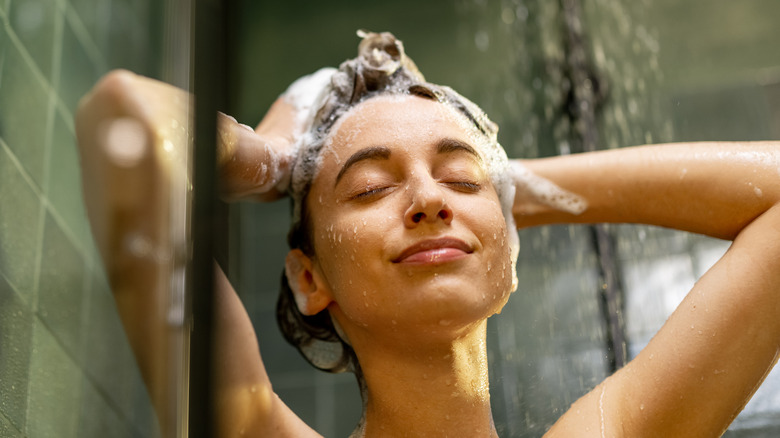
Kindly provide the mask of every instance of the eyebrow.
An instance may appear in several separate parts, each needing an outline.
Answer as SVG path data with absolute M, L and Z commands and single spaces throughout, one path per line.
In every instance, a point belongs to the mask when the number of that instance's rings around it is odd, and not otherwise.
M 444 154 L 462 151 L 469 153 L 471 155 L 481 164 L 483 163 L 483 159 L 471 145 L 459 140 L 451 138 L 443 138 L 436 143 L 436 150 L 438 154 Z
M 334 185 L 337 185 L 340 180 L 349 168 L 361 161 L 368 160 L 386 160 L 390 158 L 391 153 L 390 149 L 384 146 L 374 146 L 359 150 L 348 159 L 342 167 L 338 174 Z
M 338 184 L 347 170 L 359 162 L 366 160 L 386 160 L 390 158 L 391 152 L 389 148 L 384 146 L 372 146 L 360 150 L 350 156 L 337 174 L 334 186 Z M 435 144 L 436 154 L 447 154 L 457 152 L 465 152 L 471 155 L 482 165 L 483 159 L 471 145 L 462 141 L 451 138 L 442 138 Z

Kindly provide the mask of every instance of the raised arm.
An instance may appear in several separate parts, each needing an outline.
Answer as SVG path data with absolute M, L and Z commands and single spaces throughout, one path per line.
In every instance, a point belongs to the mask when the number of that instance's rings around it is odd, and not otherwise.
M 81 102 L 76 120 L 85 201 L 95 240 L 103 260 L 121 319 L 166 437 L 177 413 L 172 411 L 168 353 L 172 345 L 167 317 L 170 277 L 177 249 L 171 238 L 170 219 L 170 190 L 185 180 L 184 156 L 190 117 L 190 95 L 163 83 L 118 70 L 106 76 Z M 310 436 L 316 434 L 288 409 L 273 392 L 261 359 L 256 337 L 246 311 L 222 272 L 217 267 L 215 315 L 216 381 L 215 395 L 220 436 Z M 255 132 L 224 115 L 219 115 L 218 164 L 223 196 L 230 199 L 246 198 L 273 199 L 280 196 L 289 164 L 286 160 L 294 109 L 285 99 L 279 99 Z
M 519 226 L 566 222 L 620 222 L 659 225 L 734 240 L 730 250 L 698 282 L 654 338 L 633 361 L 574 404 L 550 431 L 550 436 L 666 436 L 670 437 L 719 436 L 744 406 L 777 360 L 780 349 L 780 142 L 751 143 L 703 143 L 650 146 L 523 162 L 527 170 L 556 184 L 565 196 L 579 197 L 585 207 L 575 214 L 550 207 L 550 202 L 534 202 L 526 187 L 520 186 L 514 212 Z

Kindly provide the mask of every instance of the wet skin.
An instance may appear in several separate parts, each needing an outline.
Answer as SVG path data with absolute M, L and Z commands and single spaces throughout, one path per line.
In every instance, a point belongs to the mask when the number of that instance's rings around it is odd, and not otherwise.
M 407 96 L 374 98 L 363 103 L 343 118 L 328 141 L 322 154 L 322 166 L 313 183 L 307 202 L 312 217 L 315 254 L 312 259 L 315 273 L 321 279 L 323 298 L 310 312 L 318 311 L 325 304 L 351 337 L 356 331 L 389 334 L 403 334 L 400 339 L 424 332 L 453 334 L 497 312 L 505 302 L 512 287 L 512 265 L 506 238 L 506 225 L 498 199 L 471 131 L 458 114 L 444 105 L 427 99 Z

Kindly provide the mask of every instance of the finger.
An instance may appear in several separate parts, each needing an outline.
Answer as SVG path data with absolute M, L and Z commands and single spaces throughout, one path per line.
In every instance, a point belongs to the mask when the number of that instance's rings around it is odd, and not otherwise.
M 239 123 L 231 117 L 219 112 L 218 119 L 217 164 L 220 181 L 220 189 L 223 199 L 230 201 L 253 197 L 263 200 L 272 200 L 284 195 L 281 185 L 288 171 L 290 159 L 286 154 L 276 151 L 284 149 L 284 138 L 273 138 L 257 133 L 250 127 Z

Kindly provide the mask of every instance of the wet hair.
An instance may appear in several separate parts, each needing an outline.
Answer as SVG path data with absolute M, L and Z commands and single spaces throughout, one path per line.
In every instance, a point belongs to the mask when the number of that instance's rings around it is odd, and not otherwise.
M 514 224 L 511 218 L 511 203 L 514 197 L 514 187 L 508 174 L 508 161 L 504 151 L 497 141 L 498 126 L 489 119 L 479 107 L 450 88 L 426 82 L 414 63 L 405 53 L 402 42 L 389 33 L 371 33 L 359 31 L 358 35 L 363 38 L 358 48 L 358 56 L 341 64 L 338 70 L 330 71 L 330 80 L 319 93 L 302 123 L 304 131 L 296 145 L 297 149 L 288 192 L 292 201 L 292 222 L 288 237 L 288 244 L 291 249 L 299 249 L 311 258 L 315 255 L 311 217 L 306 204 L 311 185 L 320 166 L 321 152 L 332 129 L 338 120 L 352 108 L 371 98 L 382 95 L 411 95 L 433 100 L 449 106 L 461 114 L 472 128 L 474 141 L 481 146 L 493 184 L 497 191 L 507 220 Z M 277 320 L 284 337 L 314 366 L 325 371 L 334 372 L 352 371 L 358 376 L 359 384 L 364 385 L 359 364 L 353 349 L 339 334 L 339 330 L 326 309 L 315 315 L 305 315 L 300 312 L 287 278 L 283 272 L 280 294 L 277 305 Z M 518 233 L 508 233 L 516 238 Z

